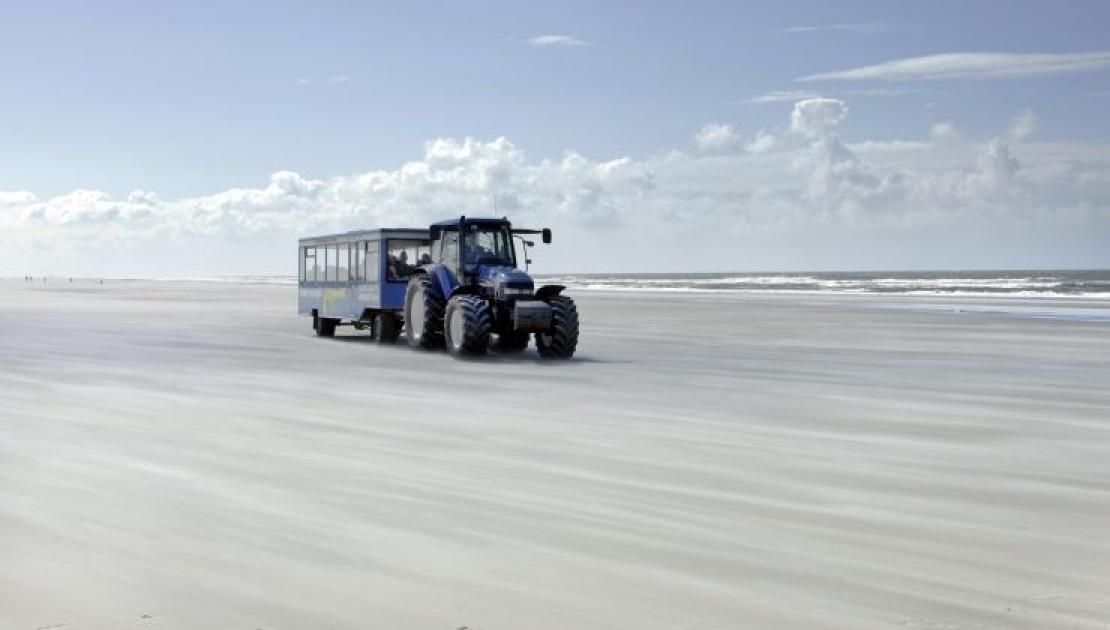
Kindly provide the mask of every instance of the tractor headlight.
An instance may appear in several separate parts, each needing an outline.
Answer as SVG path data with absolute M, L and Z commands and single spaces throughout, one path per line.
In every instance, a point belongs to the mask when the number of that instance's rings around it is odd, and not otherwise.
M 512 296 L 531 296 L 533 293 L 532 289 L 528 288 L 503 288 L 502 293 L 505 297 Z

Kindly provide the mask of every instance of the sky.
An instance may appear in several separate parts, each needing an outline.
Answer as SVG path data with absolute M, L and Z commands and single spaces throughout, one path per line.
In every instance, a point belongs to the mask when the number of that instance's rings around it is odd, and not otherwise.
M 1110 267 L 1110 4 L 1103 2 L 774 2 L 754 6 L 733 2 L 436 2 L 414 3 L 331 2 L 0 2 L 0 275 L 176 276 L 292 273 L 297 237 L 358 228 L 417 226 L 463 214 L 505 213 L 519 225 L 553 227 L 555 242 L 533 254 L 539 272 L 725 271 Z

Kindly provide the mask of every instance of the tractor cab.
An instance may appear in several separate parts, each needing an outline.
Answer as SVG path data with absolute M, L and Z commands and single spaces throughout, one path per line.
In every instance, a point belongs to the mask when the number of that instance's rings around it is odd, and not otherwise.
M 512 239 L 512 226 L 506 219 L 463 219 L 440 222 L 432 225 L 430 229 L 434 262 L 447 266 L 458 277 L 477 273 L 481 266 L 516 267 L 516 257 Z
M 533 280 L 526 271 L 520 269 L 514 239 L 521 244 L 525 268 L 529 264 L 528 249 L 534 245 L 525 235 L 540 234 L 545 245 L 551 242 L 551 229 L 515 229 L 506 218 L 462 218 L 438 222 L 430 226 L 431 263 L 421 265 L 409 283 L 406 296 L 404 321 L 408 340 L 415 347 L 432 348 L 444 345 L 457 354 L 482 354 L 490 344 L 497 350 L 522 350 L 535 332 L 538 351 L 544 356 L 567 358 L 573 354 L 578 334 L 577 314 L 571 299 L 560 295 L 564 287 L 550 284 L 536 289 Z
M 535 244 L 522 238 L 526 234 L 542 234 L 544 243 L 551 243 L 551 229 L 534 230 L 514 229 L 507 219 L 472 218 L 460 217 L 460 219 L 444 221 L 432 225 L 430 231 L 435 262 L 451 266 L 459 275 L 474 273 L 483 265 L 516 268 L 518 263 L 514 243 L 514 237 L 523 245 L 526 258 L 528 248 Z
M 495 298 L 531 296 L 534 288 L 533 282 L 528 274 L 520 269 L 514 239 L 522 246 L 524 266 L 529 265 L 528 250 L 535 243 L 525 239 L 523 235 L 541 233 L 544 243 L 551 243 L 551 231 L 546 228 L 539 230 L 514 229 L 508 219 L 472 218 L 460 217 L 460 219 L 440 222 L 432 225 L 429 232 L 432 240 L 433 264 L 428 267 L 440 266 L 452 276 L 443 278 L 447 283 L 466 287 L 485 286 Z

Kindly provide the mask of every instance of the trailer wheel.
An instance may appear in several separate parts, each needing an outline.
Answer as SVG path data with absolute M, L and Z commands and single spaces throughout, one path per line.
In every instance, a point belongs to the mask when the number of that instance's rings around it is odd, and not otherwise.
M 490 346 L 496 351 L 503 353 L 521 352 L 527 348 L 530 338 L 529 332 L 513 331 L 496 334 Z
M 443 346 L 444 342 L 443 326 L 444 318 L 444 300 L 427 274 L 421 273 L 414 276 L 409 282 L 406 292 L 404 314 L 405 334 L 410 347 L 422 349 L 435 349 Z
M 378 313 L 375 317 L 373 327 L 375 341 L 379 343 L 393 343 L 398 339 L 400 332 L 399 323 L 396 316 L 391 313 Z
M 550 330 L 535 333 L 537 351 L 542 357 L 551 358 L 567 359 L 573 356 L 578 342 L 579 332 L 579 322 L 578 315 L 574 301 L 568 297 L 559 295 L 548 298 L 547 303 L 552 307 L 552 321 Z
M 316 323 L 316 335 L 322 337 L 334 337 L 336 327 L 339 322 L 339 319 L 318 317 L 315 319 Z
M 489 305 L 483 298 L 473 295 L 457 295 L 449 301 L 444 318 L 446 343 L 450 352 L 462 356 L 476 356 L 485 354 L 489 346 L 492 323 L 492 315 Z

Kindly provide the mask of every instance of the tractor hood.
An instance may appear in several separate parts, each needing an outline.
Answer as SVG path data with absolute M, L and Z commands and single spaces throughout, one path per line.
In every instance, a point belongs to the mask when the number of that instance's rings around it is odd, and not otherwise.
M 504 296 L 504 289 L 514 289 L 513 293 L 519 294 L 519 290 L 527 290 L 529 295 L 534 289 L 534 283 L 531 277 L 525 272 L 515 267 L 491 265 L 482 265 L 479 269 L 479 280 L 484 285 L 491 286 L 498 296 Z

